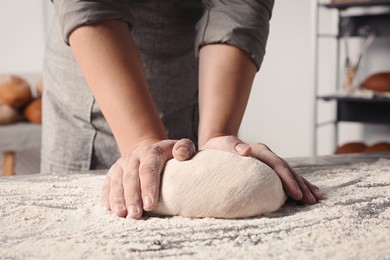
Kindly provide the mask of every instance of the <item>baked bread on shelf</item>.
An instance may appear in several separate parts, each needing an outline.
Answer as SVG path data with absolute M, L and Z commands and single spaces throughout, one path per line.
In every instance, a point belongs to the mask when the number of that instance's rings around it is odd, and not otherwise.
M 381 72 L 379 73 L 373 74 L 365 79 L 361 84 L 361 88 L 369 90 L 376 92 L 390 92 L 390 72 Z

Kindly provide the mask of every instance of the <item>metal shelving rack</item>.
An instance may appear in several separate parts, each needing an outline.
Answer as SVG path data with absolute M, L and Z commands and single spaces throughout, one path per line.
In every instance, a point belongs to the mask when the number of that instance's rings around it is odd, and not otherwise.
M 334 125 L 334 147 L 336 148 L 338 144 L 339 127 L 337 123 L 342 122 L 377 123 L 380 124 L 390 124 L 390 98 L 374 97 L 370 99 L 345 96 L 333 95 L 319 96 L 318 85 L 319 39 L 322 37 L 333 37 L 337 42 L 335 53 L 337 63 L 335 76 L 336 80 L 336 89 L 340 89 L 340 66 L 341 62 L 340 57 L 340 41 L 345 35 L 343 24 L 348 19 L 349 28 L 348 37 L 361 37 L 361 29 L 368 26 L 374 29 L 378 37 L 390 37 L 390 0 L 375 0 L 353 3 L 340 3 L 322 4 L 317 0 L 315 19 L 315 26 L 314 69 L 315 73 L 314 78 L 315 96 L 314 115 L 313 154 L 318 155 L 318 128 L 324 125 L 331 123 Z M 338 14 L 338 31 L 336 35 L 321 35 L 319 32 L 319 12 L 320 8 L 326 8 L 330 10 L 336 10 Z M 331 102 L 330 101 L 336 102 L 336 118 L 333 122 L 318 122 L 318 104 L 319 100 Z M 344 11 L 356 8 L 370 8 L 379 6 L 387 8 L 389 10 L 382 13 L 365 13 L 350 15 L 346 15 Z

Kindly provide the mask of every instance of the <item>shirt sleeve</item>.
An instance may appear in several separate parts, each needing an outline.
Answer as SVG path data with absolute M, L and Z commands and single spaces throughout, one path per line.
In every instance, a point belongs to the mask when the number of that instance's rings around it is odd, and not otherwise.
M 126 21 L 130 27 L 133 21 L 129 11 L 129 0 L 97 0 L 93 1 L 89 0 L 50 0 L 52 1 L 56 12 L 58 16 L 64 41 L 69 45 L 69 36 L 76 28 L 82 25 L 89 24 L 105 20 L 116 19 Z
M 272 0 L 201 0 L 204 8 L 204 13 L 202 17 L 196 25 L 197 34 L 195 44 L 195 54 L 198 58 L 200 47 L 207 44 L 218 43 L 224 43 L 233 45 L 245 51 L 252 59 L 259 70 L 265 54 L 265 49 L 269 31 L 269 21 L 271 17 L 274 1 Z

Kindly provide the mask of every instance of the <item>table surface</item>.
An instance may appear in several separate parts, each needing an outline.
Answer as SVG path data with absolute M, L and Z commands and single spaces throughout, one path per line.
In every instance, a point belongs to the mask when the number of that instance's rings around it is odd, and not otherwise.
M 80 173 L 43 175 L 39 174 L 0 178 L 0 258 L 67 259 L 175 258 L 175 257 L 196 259 L 213 258 L 246 258 L 277 259 L 295 258 L 304 259 L 389 259 L 390 247 L 390 153 L 377 153 L 288 159 L 295 170 L 323 190 L 328 198 L 312 206 L 301 206 L 289 201 L 277 212 L 249 219 L 229 220 L 207 218 L 203 219 L 191 219 L 177 216 L 168 218 L 149 217 L 139 221 L 119 218 L 103 211 L 99 204 L 100 188 L 104 179 L 104 171 L 92 171 Z
M 3 126 L 0 126 L 0 152 L 5 152 L 10 151 L 14 152 L 23 151 L 39 148 L 41 147 L 41 125 L 24 122 L 17 123 Z

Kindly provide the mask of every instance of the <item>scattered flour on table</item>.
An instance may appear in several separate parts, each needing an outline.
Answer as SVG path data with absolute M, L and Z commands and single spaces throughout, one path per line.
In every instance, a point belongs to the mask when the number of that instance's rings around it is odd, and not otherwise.
M 289 202 L 276 212 L 254 218 L 230 220 L 208 218 L 196 219 L 180 217 L 156 218 L 152 217 L 137 221 L 118 218 L 102 210 L 99 203 L 100 189 L 105 176 L 85 174 L 16 176 L 9 178 L 0 178 L 0 259 L 109 259 L 175 257 L 196 259 L 213 258 L 262 258 L 283 259 L 291 258 L 306 259 L 390 259 L 390 161 L 382 159 L 372 164 L 363 164 L 326 170 L 306 169 L 303 175 L 326 192 L 328 199 L 312 206 L 298 206 Z

